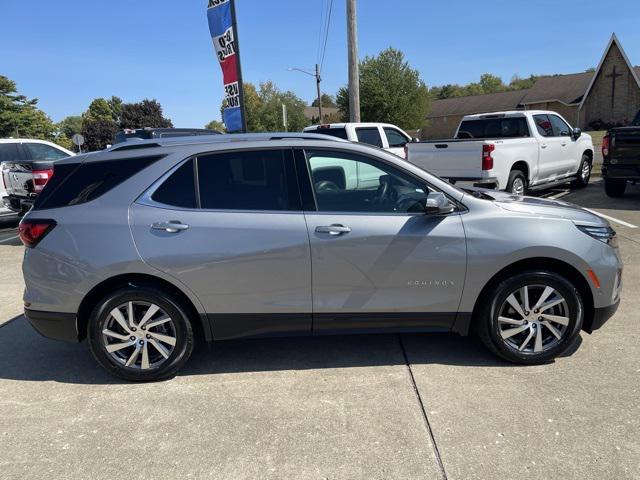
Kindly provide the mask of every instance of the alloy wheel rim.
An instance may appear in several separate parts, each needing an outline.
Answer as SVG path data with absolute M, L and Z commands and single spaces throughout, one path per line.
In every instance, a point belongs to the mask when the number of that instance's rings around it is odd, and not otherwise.
M 582 179 L 586 181 L 589 178 L 590 174 L 590 166 L 588 162 L 584 162 L 582 169 Z
M 512 193 L 516 195 L 521 196 L 524 194 L 524 183 L 522 179 L 520 178 L 515 178 L 513 182 L 512 189 Z
M 555 289 L 551 286 L 539 284 L 533 284 L 524 286 L 510 293 L 500 307 L 497 320 L 500 337 L 507 347 L 518 352 L 531 355 L 536 355 L 548 351 L 560 343 L 568 333 L 570 320 L 569 309 L 566 299 Z
M 154 303 L 139 301 L 129 301 L 118 306 L 110 311 L 102 333 L 103 346 L 107 354 L 119 364 L 125 367 L 141 370 L 157 369 L 165 363 L 174 351 L 177 342 L 176 327 L 172 319 L 164 310 Z

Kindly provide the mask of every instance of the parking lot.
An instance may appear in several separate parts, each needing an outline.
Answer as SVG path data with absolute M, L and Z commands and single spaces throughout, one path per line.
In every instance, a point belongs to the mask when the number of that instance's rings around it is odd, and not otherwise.
M 640 227 L 640 187 L 630 187 L 624 199 L 608 199 L 598 178 L 587 189 L 575 192 L 555 191 L 544 194 L 581 205 L 608 217 L 617 231 L 625 265 L 623 299 L 617 314 L 594 335 L 582 334 L 574 351 L 549 365 L 530 367 L 514 366 L 497 360 L 474 339 L 444 334 L 376 335 L 231 341 L 200 348 L 177 378 L 159 383 L 133 384 L 117 381 L 98 367 L 85 344 L 65 344 L 40 337 L 21 315 L 23 286 L 20 268 L 23 249 L 15 233 L 16 218 L 0 218 L 0 478 L 258 478 L 339 479 L 357 478 L 448 479 L 640 479 Z

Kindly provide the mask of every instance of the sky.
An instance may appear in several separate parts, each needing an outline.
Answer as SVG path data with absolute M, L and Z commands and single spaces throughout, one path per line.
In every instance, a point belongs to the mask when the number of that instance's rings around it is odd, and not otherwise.
M 220 118 L 219 107 L 223 96 L 222 75 L 214 53 L 206 18 L 206 0 L 111 0 L 107 1 L 67 0 L 0 0 L 0 73 L 17 82 L 20 93 L 39 99 L 39 106 L 56 122 L 69 115 L 81 115 L 94 97 L 120 96 L 126 103 L 154 97 L 163 105 L 165 114 L 178 127 L 203 127 L 208 121 Z M 533 74 L 574 73 L 596 66 L 613 31 L 617 34 L 632 64 L 640 65 L 640 0 L 619 0 L 610 3 L 587 0 L 561 2 L 544 0 L 533 2 L 493 0 L 489 2 L 466 0 L 439 2 L 431 0 L 357 0 L 359 56 L 375 55 L 389 46 L 400 49 L 428 86 L 476 81 L 482 73 L 494 73 L 508 82 L 514 74 L 524 77 Z M 322 7 L 332 0 L 236 0 L 239 42 L 244 81 L 256 84 L 270 79 L 282 90 L 291 90 L 309 103 L 315 98 L 315 78 L 287 69 L 291 67 L 312 69 L 317 60 Z M 322 76 L 322 90 L 332 95 L 347 82 L 346 17 L 345 0 L 334 0 Z

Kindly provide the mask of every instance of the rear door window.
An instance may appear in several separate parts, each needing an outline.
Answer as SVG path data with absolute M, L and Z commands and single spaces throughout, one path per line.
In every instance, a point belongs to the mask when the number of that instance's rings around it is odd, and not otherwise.
M 356 129 L 356 135 L 359 142 L 368 144 L 376 146 L 382 148 L 383 145 L 380 133 L 377 127 L 360 127 Z
M 384 130 L 390 148 L 399 148 L 403 147 L 408 142 L 407 138 L 394 128 L 385 127 Z
M 69 155 L 61 150 L 55 148 L 45 144 L 33 143 L 26 143 L 23 145 L 27 148 L 33 160 L 56 160 L 69 157 Z
M 201 207 L 206 209 L 274 211 L 301 210 L 299 194 L 291 150 L 257 150 L 220 153 L 198 157 L 197 164 Z
M 552 137 L 554 134 L 553 127 L 551 122 L 547 115 L 543 114 L 538 115 L 534 115 L 533 118 L 538 132 L 541 136 L 546 137 Z
M 183 164 L 171 174 L 153 194 L 151 198 L 156 202 L 171 206 L 183 208 L 197 208 L 194 169 L 194 161 L 191 159 Z

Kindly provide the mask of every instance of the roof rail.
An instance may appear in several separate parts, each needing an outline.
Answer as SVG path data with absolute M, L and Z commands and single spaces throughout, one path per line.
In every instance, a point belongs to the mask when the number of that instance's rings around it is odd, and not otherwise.
M 159 143 L 154 143 L 141 143 L 125 144 L 127 143 L 118 144 L 110 148 L 109 151 L 117 151 L 130 150 L 149 148 L 158 147 L 162 145 Z

